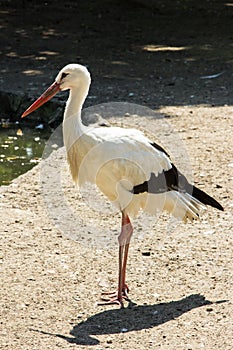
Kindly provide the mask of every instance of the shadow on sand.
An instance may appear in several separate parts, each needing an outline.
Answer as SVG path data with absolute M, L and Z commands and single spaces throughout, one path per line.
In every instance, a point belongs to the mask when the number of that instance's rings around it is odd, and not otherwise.
M 114 334 L 152 328 L 177 318 L 183 314 L 193 309 L 207 305 L 213 304 L 212 302 L 205 299 L 205 297 L 199 294 L 194 294 L 177 301 L 172 301 L 167 303 L 163 303 L 151 305 L 140 305 L 138 306 L 131 302 L 130 302 L 128 307 L 124 309 L 107 310 L 96 314 L 90 317 L 85 321 L 83 321 L 74 326 L 70 333 L 71 336 L 67 336 L 60 334 L 55 334 L 43 331 L 32 329 L 31 330 L 45 334 L 61 338 L 70 343 L 82 345 L 96 345 L 100 342 L 91 335 Z M 223 300 L 216 303 L 224 302 Z

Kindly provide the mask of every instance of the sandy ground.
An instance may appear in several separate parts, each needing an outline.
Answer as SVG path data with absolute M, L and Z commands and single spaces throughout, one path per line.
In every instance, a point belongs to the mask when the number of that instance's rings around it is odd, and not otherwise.
M 0 296 L 1 312 L 0 349 L 22 350 L 67 349 L 192 349 L 232 349 L 233 330 L 232 319 L 232 206 L 232 148 L 232 36 L 228 28 L 232 20 L 231 7 L 217 0 L 211 8 L 208 2 L 194 2 L 190 5 L 167 1 L 168 7 L 158 0 L 156 8 L 144 7 L 138 1 L 123 5 L 119 2 L 92 2 L 88 13 L 85 2 L 81 2 L 79 13 L 71 1 L 65 4 L 58 1 L 39 8 L 39 3 L 19 1 L 17 6 L 10 1 L 3 1 L 1 12 L 2 26 L 1 31 L 2 49 L 0 88 L 17 93 L 24 92 L 35 98 L 51 81 L 57 70 L 63 65 L 74 60 L 88 65 L 94 74 L 93 85 L 87 105 L 120 100 L 151 106 L 161 118 L 132 114 L 108 119 L 111 123 L 140 128 L 167 149 L 175 163 L 200 187 L 216 198 L 226 208 L 223 213 L 210 208 L 203 214 L 201 221 L 186 225 L 177 223 L 164 213 L 157 219 L 141 214 L 134 222 L 135 232 L 130 251 L 127 280 L 130 287 L 130 296 L 133 302 L 122 311 L 114 306 L 97 306 L 101 291 L 115 288 L 117 281 L 117 237 L 120 227 L 120 215 L 91 187 L 79 194 L 72 183 L 67 167 L 63 148 L 54 151 L 51 156 L 27 173 L 13 181 L 11 185 L 0 187 L 1 267 L 1 285 Z M 199 78 L 216 73 L 223 73 L 217 78 Z M 120 23 L 121 31 L 116 35 Z M 71 14 L 75 12 L 79 20 Z M 90 55 L 90 47 L 95 49 Z
M 169 116 L 169 125 L 174 132 L 178 131 L 188 153 L 196 183 L 218 199 L 226 209 L 223 213 L 210 209 L 203 214 L 202 221 L 185 225 L 171 221 L 167 215 L 152 219 L 142 215 L 134 221 L 135 235 L 131 246 L 127 279 L 130 286 L 130 295 L 134 303 L 122 311 L 114 306 L 96 306 L 101 291 L 116 287 L 117 278 L 117 234 L 120 227 L 119 215 L 92 205 L 98 198 L 92 190 L 79 196 L 69 177 L 63 148 L 56 151 L 46 160 L 29 172 L 15 180 L 10 186 L 1 187 L 1 277 L 2 283 L 0 300 L 2 313 L 1 349 L 69 349 L 73 348 L 118 349 L 126 347 L 133 349 L 231 349 L 233 332 L 232 323 L 232 203 L 232 166 L 229 148 L 232 143 L 232 126 L 230 108 L 186 107 L 182 108 L 166 108 L 160 111 Z M 135 124 L 140 128 L 148 129 L 148 118 L 128 116 L 126 125 Z M 95 238 L 99 230 L 107 236 L 100 245 L 95 246 Z M 186 118 L 192 110 L 197 122 L 195 128 Z M 168 140 L 167 148 L 176 159 L 177 150 L 169 149 L 169 133 L 163 138 Z M 156 130 L 158 120 L 150 121 L 150 133 Z M 81 235 L 77 243 L 70 239 L 75 232 Z M 54 194 L 58 209 L 51 208 Z M 55 173 L 62 173 L 62 180 L 54 178 Z M 110 121 L 125 124 L 125 118 Z M 70 222 L 70 207 L 73 211 L 73 222 Z M 58 186 L 60 180 L 61 194 Z M 91 195 L 92 201 L 87 200 Z

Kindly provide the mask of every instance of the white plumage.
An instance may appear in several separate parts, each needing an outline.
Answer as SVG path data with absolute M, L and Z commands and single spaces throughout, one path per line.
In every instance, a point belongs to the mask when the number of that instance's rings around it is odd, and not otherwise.
M 83 186 L 86 182 L 95 183 L 106 196 L 122 212 L 122 228 L 119 237 L 119 270 L 118 291 L 114 298 L 110 299 L 109 303 L 119 303 L 123 308 L 123 299 L 128 299 L 128 287 L 125 281 L 126 265 L 130 240 L 133 230 L 129 217 L 134 217 L 140 209 L 154 215 L 159 211 L 165 210 L 171 213 L 175 217 L 184 221 L 198 219 L 200 208 L 210 205 L 223 210 L 220 204 L 204 192 L 189 184 L 187 180 L 176 168 L 165 151 L 146 137 L 142 132 L 134 129 L 125 129 L 117 127 L 87 127 L 82 124 L 81 117 L 81 109 L 87 95 L 91 81 L 89 72 L 85 67 L 77 64 L 69 64 L 62 69 L 57 76 L 54 83 L 24 112 L 23 117 L 35 110 L 51 98 L 59 91 L 70 89 L 70 94 L 65 108 L 63 126 L 63 136 L 67 154 L 67 158 L 73 179 L 79 186 Z
M 149 180 L 152 172 L 156 176 L 164 171 L 171 169 L 172 165 L 167 155 L 156 149 L 151 145 L 150 140 L 143 135 L 140 131 L 132 129 L 125 129 L 114 127 L 110 128 L 103 127 L 86 129 L 83 134 L 67 151 L 67 155 L 73 179 L 81 188 L 86 182 L 95 183 L 104 194 L 118 207 L 120 211 L 125 211 L 129 216 L 134 217 L 141 208 L 151 214 L 156 214 L 157 211 L 166 210 L 174 215 L 175 217 L 186 221 L 187 218 L 197 218 L 197 211 L 201 203 L 188 195 L 177 191 L 171 191 L 158 194 L 151 194 L 146 192 L 135 195 L 129 191 L 135 186 Z M 195 206 L 191 204 L 195 202 Z
M 125 210 L 130 216 L 135 216 L 140 209 L 145 207 L 146 197 L 144 194 L 134 195 L 129 191 L 134 186 L 149 180 L 152 171 L 155 175 L 171 168 L 171 164 L 167 156 L 154 148 L 143 134 L 136 130 L 113 127 L 109 128 L 103 127 L 98 128 L 86 128 L 82 136 L 67 150 L 67 154 L 73 179 L 81 187 L 85 182 L 96 183 L 100 189 L 121 211 Z M 158 204 L 154 202 L 154 207 Z

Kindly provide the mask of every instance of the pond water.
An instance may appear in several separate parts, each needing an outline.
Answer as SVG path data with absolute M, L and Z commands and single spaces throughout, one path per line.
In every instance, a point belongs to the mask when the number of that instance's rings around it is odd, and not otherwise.
M 22 130 L 18 128 L 0 128 L 0 185 L 8 185 L 13 179 L 26 172 L 36 165 L 40 159 L 43 153 L 46 141 L 49 137 L 49 133 L 42 130 L 37 129 L 33 129 L 23 128 Z

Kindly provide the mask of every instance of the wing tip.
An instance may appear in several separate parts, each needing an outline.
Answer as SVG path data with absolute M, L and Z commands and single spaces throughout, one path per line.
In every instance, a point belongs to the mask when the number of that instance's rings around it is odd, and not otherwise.
M 212 197 L 203 191 L 198 188 L 194 186 L 193 187 L 193 191 L 192 196 L 199 200 L 203 204 L 211 206 L 221 211 L 224 211 L 224 209 L 222 205 L 216 200 Z

